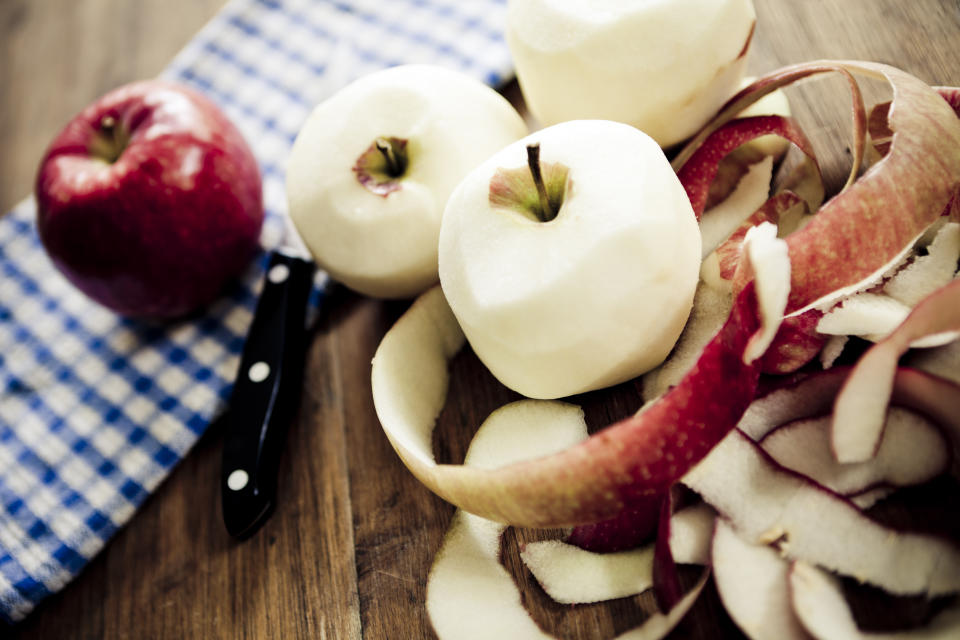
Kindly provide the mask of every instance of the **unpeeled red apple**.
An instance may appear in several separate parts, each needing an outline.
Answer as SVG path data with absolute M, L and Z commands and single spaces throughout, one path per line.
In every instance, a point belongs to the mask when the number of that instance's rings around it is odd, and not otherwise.
M 509 0 L 507 37 L 523 95 L 532 114 L 544 125 L 585 118 L 610 119 L 635 125 L 666 147 L 693 135 L 735 92 L 745 71 L 746 58 L 756 15 L 751 0 Z
M 497 150 L 527 134 L 526 124 L 509 103 L 492 89 L 464 75 L 436 66 L 407 64 L 364 76 L 319 105 L 305 123 L 292 149 L 287 176 L 287 192 L 292 220 L 315 258 L 336 279 L 359 292 L 377 297 L 399 298 L 415 296 L 437 281 L 437 245 L 441 216 L 449 194 L 466 173 Z
M 650 137 L 628 125 L 607 121 L 573 121 L 544 129 L 500 151 L 468 175 L 449 199 L 440 232 L 440 278 L 445 296 L 477 355 L 503 384 L 531 398 L 556 398 L 608 386 L 632 378 L 660 363 L 671 350 L 689 314 L 700 267 L 700 234 L 690 202 L 660 148 Z M 539 165 L 548 201 L 555 209 L 555 218 L 544 222 L 527 147 L 539 144 Z
M 103 96 L 76 116 L 52 142 L 41 163 L 36 182 L 39 236 L 54 263 L 76 287 L 98 302 L 124 315 L 170 317 L 185 314 L 217 297 L 226 282 L 246 267 L 257 248 L 263 217 L 260 176 L 257 163 L 243 137 L 213 102 L 186 87 L 157 80 L 123 86 Z

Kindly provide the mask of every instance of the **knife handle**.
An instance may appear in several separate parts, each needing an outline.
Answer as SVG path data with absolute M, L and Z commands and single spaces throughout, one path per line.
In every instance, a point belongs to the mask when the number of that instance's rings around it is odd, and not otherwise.
M 313 284 L 314 266 L 312 261 L 274 251 L 269 258 L 263 287 L 242 353 L 238 373 L 229 400 L 221 477 L 222 508 L 225 525 L 231 535 L 241 539 L 248 537 L 269 517 L 275 502 L 278 467 L 285 434 L 295 415 L 299 403 L 306 347 L 306 309 Z

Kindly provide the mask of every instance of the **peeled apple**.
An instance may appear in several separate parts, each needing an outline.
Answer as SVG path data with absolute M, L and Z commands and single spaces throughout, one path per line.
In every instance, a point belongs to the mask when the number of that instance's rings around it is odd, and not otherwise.
M 544 125 L 585 118 L 606 119 L 629 123 L 643 130 L 663 146 L 675 144 L 694 134 L 736 91 L 744 75 L 747 54 L 756 18 L 751 0 L 509 0 L 507 38 L 524 98 L 532 114 Z

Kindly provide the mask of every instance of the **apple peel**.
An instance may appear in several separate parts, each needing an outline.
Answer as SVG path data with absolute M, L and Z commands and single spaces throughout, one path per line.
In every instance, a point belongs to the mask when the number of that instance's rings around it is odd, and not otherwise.
M 788 313 L 799 313 L 812 308 L 824 308 L 875 283 L 905 259 L 914 241 L 937 219 L 954 196 L 960 174 L 960 120 L 939 93 L 915 77 L 888 65 L 856 61 L 818 61 L 786 67 L 763 77 L 734 96 L 711 123 L 702 130 L 673 161 L 683 174 L 685 166 L 718 129 L 727 125 L 743 109 L 769 93 L 798 80 L 826 72 L 840 72 L 848 80 L 854 100 L 854 161 L 847 187 L 818 210 L 808 224 L 787 236 L 793 268 Z M 891 135 L 889 153 L 854 182 L 866 137 L 867 118 L 853 73 L 885 79 L 894 90 L 887 125 Z M 864 227 L 875 231 L 867 237 L 856 232 Z
M 919 369 L 935 376 L 949 380 L 960 385 L 960 341 L 955 341 L 949 344 L 940 347 L 910 351 L 904 359 L 904 364 L 910 368 Z
M 604 553 L 636 549 L 655 535 L 659 517 L 659 507 L 662 496 L 658 494 L 636 499 L 631 505 L 620 512 L 614 518 L 593 523 L 579 525 L 573 528 L 565 541 L 584 550 Z
M 751 544 L 741 539 L 730 524 L 722 518 L 718 518 L 713 536 L 711 555 L 711 566 L 719 595 L 725 609 L 741 630 L 752 640 L 808 640 L 806 633 L 793 611 L 787 579 L 790 566 L 773 547 L 763 545 Z
M 656 640 L 662 638 L 672 631 L 687 613 L 696 601 L 706 584 L 710 572 L 706 570 L 697 582 L 681 599 L 676 605 L 666 612 L 657 612 L 653 614 L 640 626 L 615 637 L 614 640 Z
M 734 231 L 716 248 L 715 252 L 718 262 L 719 277 L 728 281 L 732 281 L 740 261 L 740 255 L 745 237 L 749 230 L 765 222 L 776 226 L 781 216 L 795 206 L 802 206 L 803 201 L 794 192 L 784 191 L 766 200 Z
M 768 222 L 764 222 L 748 230 L 744 239 L 744 251 L 749 255 L 749 260 L 743 263 L 753 270 L 762 321 L 760 330 L 750 338 L 744 352 L 744 362 L 750 364 L 765 354 L 776 336 L 783 318 L 789 294 L 789 286 L 791 266 L 788 256 L 786 243 L 776 237 L 776 226 Z
M 434 629 L 441 640 L 450 639 L 505 637 L 537 640 L 551 638 L 534 623 L 523 607 L 520 594 L 512 577 L 499 562 L 500 539 L 507 526 L 457 510 L 428 577 L 426 607 Z M 556 402 L 525 400 L 505 405 L 490 415 L 474 436 L 465 458 L 465 464 L 488 468 L 525 458 L 544 455 L 583 440 L 587 434 L 582 412 L 577 406 Z M 546 417 L 536 418 L 542 412 Z
M 754 396 L 757 380 L 756 368 L 743 361 L 747 343 L 762 326 L 752 282 L 741 292 L 725 325 L 707 346 L 694 368 L 679 384 L 644 411 L 605 428 L 585 442 L 554 455 L 493 470 L 436 464 L 430 449 L 431 433 L 443 403 L 448 380 L 446 364 L 463 342 L 462 334 L 439 288 L 424 294 L 412 307 L 385 336 L 373 359 L 372 382 L 375 409 L 387 436 L 402 460 L 420 481 L 444 499 L 468 511 L 492 520 L 525 526 L 561 526 L 598 521 L 615 516 L 635 499 L 664 492 L 705 454 L 734 426 Z M 722 388 L 714 383 L 721 378 L 732 381 Z
M 858 496 L 858 507 L 876 500 L 874 495 L 863 497 L 867 491 L 879 486 L 902 487 L 922 484 L 949 470 L 951 461 L 949 442 L 934 424 L 920 414 L 898 407 L 890 407 L 886 416 L 882 439 L 876 456 L 866 462 L 847 464 L 838 463 L 833 456 L 830 444 L 830 415 L 785 423 L 765 435 L 759 445 L 781 465 L 810 478 L 829 489 L 847 497 Z
M 883 417 L 888 405 L 899 358 L 919 339 L 960 329 L 960 279 L 938 290 L 919 303 L 899 327 L 883 340 L 877 343 L 862 356 L 846 381 L 837 398 L 833 416 L 832 445 L 838 462 L 859 462 L 873 457 L 879 445 L 883 427 Z
M 749 252 L 749 264 L 756 264 L 757 286 L 762 290 L 759 296 L 763 328 L 752 336 L 744 355 L 745 361 L 751 362 L 766 354 L 782 325 L 784 308 L 787 297 L 786 284 L 789 280 L 790 267 L 784 242 L 776 238 L 776 227 L 768 222 L 755 226 L 744 226 L 741 245 Z M 701 281 L 696 292 L 691 316 L 672 353 L 662 365 L 642 377 L 643 396 L 649 401 L 660 396 L 679 381 L 696 363 L 704 347 L 716 333 L 730 309 L 729 295 L 717 287 Z
M 793 119 L 775 115 L 740 118 L 727 122 L 698 143 L 696 151 L 691 151 L 688 157 L 678 156 L 672 164 L 690 199 L 691 204 L 698 219 L 703 217 L 711 185 L 716 177 L 722 161 L 737 148 L 751 141 L 768 135 L 775 134 L 788 140 L 798 147 L 806 156 L 809 161 L 816 165 L 816 158 L 812 145 Z M 819 175 L 818 167 L 814 172 Z
M 918 256 L 913 262 L 902 269 L 884 284 L 883 290 L 888 295 L 909 307 L 913 307 L 928 295 L 950 282 L 957 275 L 957 266 L 960 259 L 960 223 L 949 222 L 942 226 L 927 249 L 926 255 Z
M 554 601 L 567 604 L 598 602 L 640 594 L 653 586 L 654 548 L 652 544 L 632 550 L 598 554 L 558 540 L 527 543 L 521 553 L 521 558 L 541 586 Z M 702 504 L 677 511 L 671 519 L 670 548 L 675 561 L 679 563 L 706 565 L 709 560 L 709 547 L 715 513 L 710 507 Z
M 816 328 L 819 333 L 829 335 L 862 336 L 860 337 L 878 336 L 883 337 L 889 334 L 906 319 L 910 312 L 910 307 L 890 296 L 882 293 L 863 292 L 846 299 L 821 317 Z
M 950 640 L 960 637 L 960 606 L 955 604 L 941 612 L 924 627 L 890 633 L 868 633 L 860 630 L 846 601 L 841 586 L 835 577 L 816 567 L 800 562 L 794 562 L 789 569 L 789 587 L 793 610 L 805 629 L 817 640 Z
M 732 302 L 730 294 L 702 281 L 698 286 L 694 299 L 692 311 L 684 330 L 669 357 L 657 368 L 641 377 L 643 399 L 649 402 L 661 396 L 684 377 L 698 360 L 704 348 L 722 327 L 731 310 Z
M 836 367 L 809 375 L 798 381 L 774 389 L 755 400 L 745 412 L 737 428 L 754 441 L 762 441 L 767 434 L 784 424 L 799 420 L 814 418 L 830 414 L 840 391 L 851 371 L 851 367 Z M 953 474 L 960 478 L 960 409 L 954 399 L 960 396 L 960 381 L 953 381 L 929 372 L 901 366 L 896 370 L 891 393 L 891 405 L 908 409 L 931 420 L 951 443 L 952 451 Z
M 933 596 L 960 591 L 960 549 L 948 542 L 932 536 L 896 531 L 872 521 L 849 501 L 809 479 L 780 466 L 743 432 L 735 429 L 683 479 L 683 483 L 698 493 L 734 526 L 740 536 L 755 544 L 778 543 L 779 550 L 787 557 L 814 563 L 885 589 L 894 594 L 925 594 Z
M 834 335 L 857 335 L 875 342 L 882 340 L 896 329 L 922 299 L 949 283 L 955 277 L 960 256 L 960 224 L 951 222 L 934 226 L 931 230 L 932 240 L 926 246 L 926 254 L 914 256 L 910 262 L 890 277 L 882 286 L 882 291 L 870 291 L 859 293 L 844 300 L 836 307 L 825 314 L 817 326 L 819 333 Z M 915 343 L 911 346 L 933 346 L 928 344 Z
M 426 608 L 435 632 L 440 640 L 462 640 L 507 637 L 523 640 L 546 640 L 554 637 L 541 630 L 524 609 L 520 593 L 512 577 L 499 562 L 500 538 L 507 526 L 457 510 L 428 578 Z M 545 455 L 573 444 L 587 437 L 582 411 L 576 406 L 553 401 L 522 400 L 504 406 L 491 414 L 475 435 L 465 458 L 465 465 L 493 468 L 523 459 Z M 693 604 L 705 585 L 708 572 L 704 572 L 697 584 L 666 614 L 654 613 L 640 626 L 617 637 L 626 640 L 658 640 L 671 631 Z M 687 518 L 690 523 L 703 523 L 703 509 Z
M 752 215 L 768 201 L 773 169 L 773 156 L 767 156 L 759 161 L 748 166 L 736 187 L 727 197 L 703 213 L 700 222 L 700 229 L 702 240 L 702 254 L 704 258 L 714 251 Z

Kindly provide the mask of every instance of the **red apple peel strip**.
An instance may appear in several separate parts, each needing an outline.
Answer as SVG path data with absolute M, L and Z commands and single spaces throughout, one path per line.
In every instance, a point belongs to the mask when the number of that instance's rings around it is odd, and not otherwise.
M 739 146 L 764 135 L 776 134 L 792 142 L 816 165 L 816 159 L 812 145 L 793 119 L 776 115 L 739 118 L 725 123 L 702 141 L 688 159 L 681 164 L 675 160 L 673 165 L 687 193 L 698 219 L 703 215 L 707 202 L 710 186 L 716 177 L 721 161 Z
M 899 359 L 917 339 L 960 329 L 960 280 L 956 280 L 921 301 L 899 327 L 885 339 L 877 343 L 862 356 L 846 381 L 837 399 L 834 411 L 832 434 L 832 445 L 837 461 L 848 463 L 865 461 L 875 454 L 883 432 L 884 417 L 890 398 Z
M 777 334 L 766 348 L 760 364 L 762 372 L 782 374 L 794 371 L 810 362 L 820 351 L 827 339 L 816 331 L 817 322 L 822 314 L 818 311 L 812 310 L 805 313 L 783 319 Z M 795 207 L 804 207 L 804 201 L 792 191 L 783 191 L 769 199 L 726 240 L 716 250 L 720 278 L 733 281 L 737 269 L 741 264 L 740 256 L 744 238 L 750 229 L 764 222 L 777 224 L 781 216 Z
M 770 198 L 748 218 L 725 240 L 715 250 L 718 257 L 720 278 L 727 280 L 732 280 L 740 260 L 740 255 L 747 232 L 752 228 L 766 222 L 776 225 L 780 219 L 780 215 L 795 206 L 801 205 L 802 201 L 794 192 L 784 191 Z
M 702 257 L 706 257 L 723 245 L 734 234 L 740 234 L 736 254 L 739 255 L 739 248 L 747 229 L 764 220 L 776 221 L 770 214 L 774 205 L 767 205 L 773 172 L 773 158 L 766 155 L 763 159 L 745 168 L 743 175 L 733 191 L 712 207 L 704 211 L 699 223 L 702 243 Z M 758 212 L 766 209 L 763 214 Z
M 785 317 L 772 343 L 760 361 L 761 372 L 782 375 L 796 371 L 814 359 L 823 349 L 829 337 L 821 334 L 817 331 L 818 322 L 822 316 L 822 312 L 812 309 L 801 314 Z
M 793 273 L 788 314 L 827 304 L 863 289 L 904 258 L 912 242 L 942 213 L 956 190 L 960 175 L 960 122 L 949 104 L 934 90 L 921 81 L 893 67 L 876 63 L 852 61 L 819 61 L 786 67 L 756 81 L 731 99 L 718 116 L 674 159 L 674 167 L 682 167 L 704 140 L 753 101 L 785 85 L 819 73 L 838 71 L 847 78 L 854 96 L 855 157 L 859 154 L 865 140 L 866 118 L 859 92 L 851 72 L 886 79 L 894 91 L 888 122 L 892 134 L 890 152 L 841 193 L 826 203 L 808 225 L 788 236 Z M 865 227 L 873 231 L 868 239 L 856 232 Z M 851 177 L 857 173 L 856 157 Z
M 623 510 L 613 519 L 576 526 L 567 539 L 568 543 L 587 551 L 604 552 L 613 552 L 634 549 L 652 537 L 657 529 L 658 515 L 658 506 L 662 497 L 658 494 L 636 499 L 632 506 Z
M 761 317 L 765 319 L 760 329 L 751 336 L 744 351 L 744 362 L 751 363 L 764 356 L 776 337 L 782 322 L 789 294 L 789 284 L 791 277 L 791 264 L 787 254 L 787 246 L 785 242 L 777 240 L 777 227 L 769 222 L 763 222 L 749 229 L 745 236 L 743 249 L 749 258 L 740 263 L 747 272 L 754 271 L 752 280 L 757 288 L 757 297 L 760 308 Z M 754 272 L 755 265 L 764 268 L 763 273 Z
M 679 603 L 682 598 L 682 591 L 676 565 L 671 548 L 671 525 L 673 509 L 673 497 L 672 492 L 668 490 L 661 501 L 657 536 L 654 546 L 654 552 L 652 574 L 654 595 L 660 612 L 667 612 Z
M 891 102 L 876 103 L 872 108 L 868 117 L 868 130 L 871 142 L 878 153 L 883 156 L 889 151 L 890 143 L 893 133 L 890 129 L 887 121 Z M 943 97 L 958 116 L 960 116 L 960 88 L 954 87 L 934 87 L 935 91 Z
M 445 500 L 485 518 L 522 526 L 545 527 L 594 522 L 613 517 L 636 499 L 664 492 L 704 455 L 734 426 L 754 396 L 758 375 L 754 366 L 745 360 L 749 343 L 755 351 L 780 320 L 776 303 L 757 299 L 752 281 L 737 298 L 727 322 L 706 348 L 691 372 L 674 388 L 641 413 L 607 427 L 583 443 L 557 454 L 492 470 L 436 464 L 431 453 L 431 432 L 444 403 L 448 381 L 447 362 L 463 344 L 463 334 L 438 287 L 421 296 L 383 339 L 372 362 L 372 386 L 376 410 L 386 435 L 402 460 L 420 481 Z M 757 270 L 760 291 L 779 291 L 779 287 L 764 280 L 784 273 L 784 266 Z M 757 257 L 783 260 L 785 252 L 759 248 Z M 722 378 L 731 381 L 725 386 L 715 384 Z
M 932 241 L 926 248 L 926 255 L 919 256 L 884 283 L 883 292 L 911 308 L 941 287 L 947 285 L 957 274 L 957 266 L 960 261 L 960 223 L 946 221 L 939 229 Z
M 431 432 L 445 400 L 448 361 L 462 344 L 462 334 L 438 287 L 424 294 L 385 336 L 373 360 L 372 380 L 375 407 L 386 434 L 403 462 L 426 486 L 446 500 L 466 510 L 486 518 L 522 526 L 545 527 L 594 522 L 613 517 L 631 503 L 631 498 L 662 493 L 732 428 L 753 397 L 757 376 L 754 366 L 743 363 L 742 356 L 748 340 L 759 327 L 754 290 L 751 284 L 740 296 L 726 324 L 707 347 L 691 374 L 647 410 L 608 427 L 581 444 L 555 455 L 493 470 L 435 464 L 431 452 Z M 718 397 L 706 402 L 701 390 L 716 388 Z M 722 391 L 713 382 L 725 378 L 734 382 Z M 427 371 L 413 379 L 408 370 Z
M 854 159 L 847 185 L 853 184 L 861 164 L 865 147 L 867 122 L 866 111 L 860 89 L 851 71 L 864 65 L 881 66 L 868 63 L 837 61 L 815 61 L 785 67 L 759 78 L 733 96 L 711 121 L 688 143 L 674 159 L 672 163 L 678 174 L 713 133 L 733 120 L 745 109 L 765 96 L 783 87 L 816 74 L 828 72 L 838 72 L 844 76 L 850 88 L 852 100 L 853 136 Z M 770 131 L 782 136 L 784 131 Z M 784 136 L 799 146 L 797 142 L 788 136 Z M 806 155 L 816 158 L 812 151 Z M 802 137 L 802 131 L 796 129 Z

